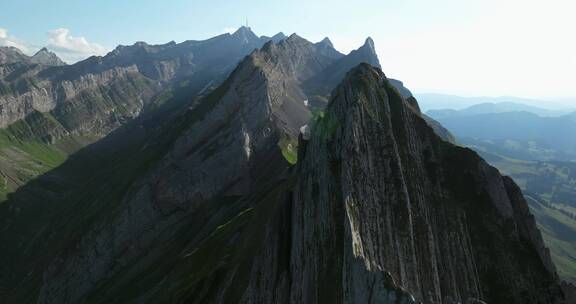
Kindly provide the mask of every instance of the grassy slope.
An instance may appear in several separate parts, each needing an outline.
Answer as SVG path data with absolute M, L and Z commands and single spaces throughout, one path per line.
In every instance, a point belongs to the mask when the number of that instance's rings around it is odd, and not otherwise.
M 534 200 L 529 199 L 531 211 L 536 218 L 539 227 L 543 234 L 546 244 L 550 248 L 553 260 L 557 267 L 559 274 L 562 278 L 575 283 L 576 281 L 576 220 L 557 210 L 548 207 Z
M 0 201 L 6 200 L 8 194 L 16 190 L 21 186 L 40 175 L 58 166 L 64 162 L 70 154 L 75 152 L 83 146 L 93 141 L 95 138 L 72 136 L 68 136 L 55 140 L 49 142 L 49 138 L 42 138 L 39 134 L 45 133 L 38 130 L 46 129 L 62 131 L 62 129 L 49 113 L 41 113 L 37 112 L 32 114 L 29 118 L 17 122 L 4 129 L 0 129 Z

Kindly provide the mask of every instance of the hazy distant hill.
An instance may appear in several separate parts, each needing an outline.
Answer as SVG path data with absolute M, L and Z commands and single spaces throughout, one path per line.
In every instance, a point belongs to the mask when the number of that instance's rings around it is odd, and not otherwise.
M 576 99 L 573 106 L 569 106 L 569 102 L 565 100 L 560 101 L 556 100 L 549 101 L 506 96 L 502 97 L 463 97 L 459 96 L 442 94 L 423 93 L 421 94 L 415 94 L 423 111 L 442 109 L 446 109 L 461 110 L 475 105 L 488 103 L 499 104 L 519 104 L 528 106 L 554 110 L 565 111 L 571 109 L 576 110 Z
M 513 112 L 470 115 L 447 115 L 433 111 L 429 111 L 429 115 L 438 121 L 456 136 L 461 143 L 475 148 L 481 151 L 486 151 L 513 158 L 528 160 L 562 160 L 567 161 L 576 160 L 576 113 L 555 117 L 544 117 L 526 112 Z
M 482 114 L 507 113 L 508 112 L 526 112 L 546 117 L 562 116 L 563 115 L 568 114 L 572 111 L 566 110 L 553 110 L 512 102 L 501 102 L 497 103 L 485 103 L 477 104 L 461 110 L 447 109 L 428 110 L 427 114 L 432 117 L 441 118 L 457 116 L 466 116 Z

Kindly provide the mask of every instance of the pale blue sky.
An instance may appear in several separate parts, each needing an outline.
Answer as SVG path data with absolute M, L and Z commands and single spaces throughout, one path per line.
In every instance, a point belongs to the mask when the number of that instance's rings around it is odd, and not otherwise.
M 347 52 L 361 45 L 367 36 L 373 36 L 385 74 L 402 80 L 415 91 L 429 91 L 469 95 L 513 95 L 527 97 L 551 97 L 576 96 L 576 43 L 574 38 L 576 6 L 569 0 L 538 1 L 534 0 L 421 0 L 289 1 L 225 1 L 221 0 L 201 1 L 104 0 L 94 1 L 70 0 L 2 0 L 0 7 L 0 44 L 21 46 L 31 52 L 46 44 L 70 62 L 92 54 L 102 54 L 120 44 L 131 44 L 137 41 L 156 43 L 208 38 L 240 26 L 248 19 L 253 31 L 260 35 L 271 35 L 281 31 L 287 34 L 295 32 L 309 40 L 317 41 L 328 35 L 340 51 Z

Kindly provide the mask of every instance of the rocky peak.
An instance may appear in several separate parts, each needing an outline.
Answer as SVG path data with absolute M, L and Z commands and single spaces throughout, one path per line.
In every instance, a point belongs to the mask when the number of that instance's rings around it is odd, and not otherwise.
M 375 50 L 375 45 L 373 40 L 369 36 L 365 42 L 363 46 L 362 46 L 356 50 L 352 51 L 347 57 L 351 58 L 350 61 L 358 61 L 363 62 L 375 67 L 381 67 Z
M 300 143 L 298 181 L 292 197 L 292 274 L 292 296 L 305 302 L 384 303 L 392 287 L 397 286 L 414 296 L 415 302 L 430 303 L 512 303 L 561 303 L 562 297 L 556 275 L 533 218 L 528 215 L 526 202 L 513 183 L 487 164 L 474 152 L 450 144 L 440 139 L 408 102 L 396 90 L 380 70 L 367 64 L 362 64 L 349 72 L 336 90 L 321 119 L 312 126 L 310 141 Z M 333 290 L 329 293 L 316 292 L 324 286 L 343 286 L 341 291 Z M 321 256 L 323 252 L 330 252 L 330 257 Z M 387 285 L 373 282 L 394 282 Z
M 41 48 L 36 54 L 37 55 L 43 53 L 52 53 L 45 47 Z
M 13 46 L 0 46 L 0 52 L 5 53 L 15 53 L 22 54 L 23 56 L 23 52 L 19 49 Z
M 134 43 L 134 46 L 139 47 L 144 47 L 148 46 L 148 43 L 147 43 L 143 41 L 138 41 Z
M 337 51 L 328 37 L 326 37 L 321 41 L 315 44 L 316 48 L 323 54 L 332 58 L 338 59 L 339 58 L 343 57 L 344 55 Z
M 334 47 L 331 41 L 328 37 L 326 37 L 317 44 L 322 45 L 324 45 L 329 47 L 334 48 Z
M 9 46 L 0 46 L 0 64 L 8 64 L 28 61 L 29 57 L 25 55 L 22 51 L 15 47 Z
M 261 50 L 255 52 L 253 55 L 258 58 L 257 62 L 264 63 L 271 68 L 275 66 L 282 70 L 283 77 L 295 81 L 294 86 L 299 86 L 298 82 L 301 82 L 317 74 L 328 66 L 333 62 L 333 58 L 327 56 L 318 50 L 315 44 L 295 34 L 293 34 L 276 44 L 271 41 L 264 45 Z
M 365 41 L 364 45 L 358 49 L 354 51 L 352 51 L 350 55 L 362 60 L 364 62 L 376 67 L 380 67 L 380 64 L 377 56 L 374 41 L 369 36 Z
M 373 40 L 371 37 L 367 37 L 363 46 L 361 47 L 364 49 L 365 49 L 374 54 L 376 54 L 375 45 Z
M 295 45 L 314 45 L 311 42 L 303 38 L 297 34 L 295 33 L 294 33 L 284 40 L 285 43 Z
M 277 43 L 285 39 L 286 39 L 286 35 L 282 32 L 280 32 L 275 35 L 271 37 L 271 40 L 276 43 Z
M 233 37 L 241 41 L 242 43 L 247 44 L 252 44 L 258 41 L 259 41 L 259 37 L 252 31 L 250 27 L 242 26 L 232 34 L 232 38 Z
M 43 47 L 31 57 L 31 61 L 34 63 L 51 66 L 61 66 L 66 65 L 57 55 L 49 50 L 45 47 Z
M 317 76 L 313 82 L 320 83 L 324 90 L 328 90 L 329 93 L 334 87 L 342 81 L 347 72 L 351 70 L 354 67 L 361 63 L 366 63 L 376 67 L 380 67 L 380 64 L 374 50 L 373 52 L 374 45 L 371 39 L 367 39 L 367 42 L 361 47 L 344 56 L 332 48 L 328 47 L 328 43 L 319 43 L 315 45 L 319 52 L 332 59 L 333 60 L 329 66 L 323 71 L 321 75 Z

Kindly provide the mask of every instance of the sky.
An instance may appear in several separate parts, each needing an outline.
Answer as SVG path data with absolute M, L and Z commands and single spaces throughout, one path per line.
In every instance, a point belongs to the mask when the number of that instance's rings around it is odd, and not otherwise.
M 154 43 L 203 39 L 231 31 L 246 23 L 259 35 L 272 35 L 278 32 L 295 33 L 314 42 L 329 37 L 337 49 L 345 53 L 361 46 L 368 35 L 374 39 L 380 61 L 386 75 L 403 81 L 412 91 L 442 93 L 466 96 L 512 96 L 555 99 L 576 104 L 576 81 L 576 1 L 570 0 L 391 0 L 317 1 L 292 0 L 277 1 L 169 0 L 98 0 L 2 0 L 0 7 L 0 45 L 15 46 L 30 54 L 45 46 L 54 51 L 67 62 L 74 62 L 95 55 L 103 55 L 120 44 L 127 45 L 139 41 Z

